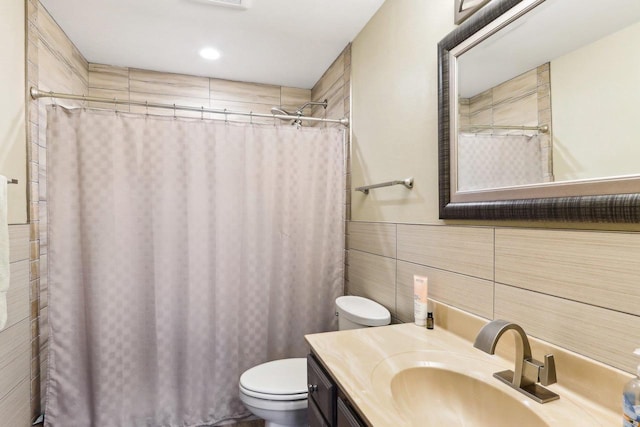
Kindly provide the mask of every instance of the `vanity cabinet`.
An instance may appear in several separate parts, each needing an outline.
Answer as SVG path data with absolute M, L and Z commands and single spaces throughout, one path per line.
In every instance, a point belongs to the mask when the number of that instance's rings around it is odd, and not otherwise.
M 335 381 L 325 369 L 321 365 L 317 358 L 313 354 L 309 354 L 307 358 L 308 394 L 308 414 L 310 427 L 367 427 L 367 424 L 363 422 L 357 414 L 344 393 L 340 390 Z

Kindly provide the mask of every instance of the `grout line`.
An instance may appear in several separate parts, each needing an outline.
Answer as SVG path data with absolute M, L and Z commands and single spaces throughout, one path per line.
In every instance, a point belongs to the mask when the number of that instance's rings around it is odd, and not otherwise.
M 495 311 L 496 301 L 496 229 L 494 226 L 493 231 L 493 268 L 492 289 L 493 293 L 492 302 L 492 319 L 495 319 L 496 315 Z

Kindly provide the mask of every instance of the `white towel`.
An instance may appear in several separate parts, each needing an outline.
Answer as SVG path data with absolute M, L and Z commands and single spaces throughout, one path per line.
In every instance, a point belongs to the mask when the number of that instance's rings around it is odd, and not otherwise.
M 0 175 L 0 331 L 6 326 L 7 320 L 7 300 L 6 298 L 10 280 L 9 267 L 9 240 L 8 231 L 7 208 L 7 181 L 6 177 Z

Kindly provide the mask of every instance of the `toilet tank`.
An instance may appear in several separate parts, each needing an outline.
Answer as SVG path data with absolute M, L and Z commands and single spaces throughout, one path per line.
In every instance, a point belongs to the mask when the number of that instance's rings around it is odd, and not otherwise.
M 355 329 L 368 327 L 388 325 L 391 319 L 390 313 L 385 307 L 378 303 L 369 299 L 357 296 L 341 296 L 336 299 L 336 313 L 338 317 L 338 329 L 341 330 Z

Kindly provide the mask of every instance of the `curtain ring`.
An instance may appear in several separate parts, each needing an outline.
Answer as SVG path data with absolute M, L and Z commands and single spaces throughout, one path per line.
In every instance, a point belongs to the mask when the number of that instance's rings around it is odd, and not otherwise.
M 177 118 L 176 113 L 176 105 L 174 102 L 173 106 L 174 114 L 174 119 L 176 119 Z
M 84 94 L 82 95 L 83 101 L 82 100 L 83 104 L 83 110 L 86 111 L 87 107 L 86 95 Z
M 253 125 L 253 113 L 254 112 L 250 111 L 250 125 Z
M 201 106 L 201 120 L 203 120 L 204 116 L 203 118 L 204 110 L 204 106 Z
M 117 97 L 114 97 L 113 101 L 114 103 L 114 111 L 117 115 L 118 112 L 117 107 Z
M 148 107 L 148 102 L 146 99 L 145 104 L 145 109 L 146 113 L 145 113 L 147 117 L 149 116 Z
M 228 115 L 226 107 L 224 110 L 225 120 L 226 125 L 228 122 Z
M 50 91 L 49 93 L 53 107 L 53 108 L 57 108 L 57 100 L 53 95 L 53 91 Z

